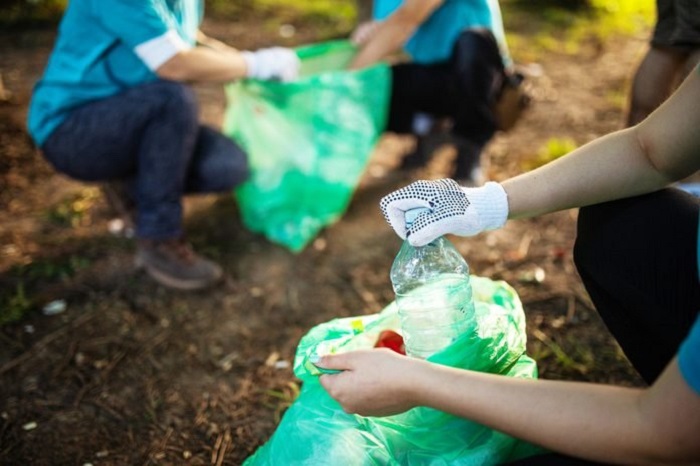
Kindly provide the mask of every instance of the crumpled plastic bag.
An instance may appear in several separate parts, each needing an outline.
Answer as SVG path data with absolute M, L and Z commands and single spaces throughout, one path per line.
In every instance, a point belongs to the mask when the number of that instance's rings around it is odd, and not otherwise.
M 242 80 L 226 86 L 228 102 L 223 129 L 224 133 L 241 145 L 248 154 L 251 171 L 251 178 L 239 187 L 236 192 L 244 224 L 252 231 L 264 234 L 268 239 L 295 252 L 301 251 L 323 228 L 333 223 L 344 213 L 376 143 L 386 124 L 391 81 L 389 65 L 379 64 L 357 71 L 345 70 L 357 50 L 349 41 L 342 40 L 310 45 L 296 50 L 301 60 L 300 78 L 292 82 Z
M 539 448 L 474 422 L 429 408 L 418 407 L 401 414 L 387 417 L 366 417 L 345 413 L 318 382 L 318 371 L 311 362 L 315 357 L 330 353 L 340 353 L 362 348 L 372 348 L 376 339 L 383 330 L 400 328 L 396 304 L 392 303 L 378 314 L 331 320 L 315 327 L 304 336 L 298 346 L 294 363 L 295 374 L 304 382 L 299 397 L 286 412 L 271 439 L 246 460 L 245 466 L 280 465 L 494 465 L 543 452 Z M 520 378 L 537 378 L 536 363 L 525 354 L 526 335 L 523 308 L 516 293 L 507 283 L 471 276 L 475 302 L 475 313 L 470 329 L 446 349 L 430 357 L 429 361 L 450 366 Z

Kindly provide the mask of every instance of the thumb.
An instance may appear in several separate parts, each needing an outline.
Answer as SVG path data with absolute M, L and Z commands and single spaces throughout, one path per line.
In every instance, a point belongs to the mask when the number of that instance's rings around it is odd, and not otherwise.
M 344 354 L 328 355 L 321 357 L 317 363 L 314 363 L 318 366 L 326 369 L 343 370 L 352 370 L 355 365 L 355 356 L 351 353 L 342 353 Z
M 417 247 L 423 246 L 433 241 L 442 234 L 437 227 L 436 223 L 428 223 L 423 226 L 418 228 L 414 230 L 410 230 L 407 238 L 409 242 L 412 246 Z

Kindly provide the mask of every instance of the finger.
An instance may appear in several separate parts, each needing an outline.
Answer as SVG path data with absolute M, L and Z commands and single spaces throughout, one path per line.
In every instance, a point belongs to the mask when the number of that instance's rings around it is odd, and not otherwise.
M 372 33 L 376 27 L 376 22 L 372 21 L 368 22 L 365 22 L 358 26 L 355 30 L 351 36 L 351 41 L 356 45 L 361 45 L 368 41 Z
M 330 393 L 335 382 L 335 378 L 337 377 L 337 374 L 323 374 L 318 378 L 319 382 L 324 389 Z
M 450 190 L 458 190 L 460 189 L 460 185 L 453 179 L 449 178 L 442 178 L 444 179 L 437 180 L 445 189 Z
M 445 233 L 440 229 L 440 222 L 430 223 L 423 223 L 419 224 L 416 222 L 408 233 L 407 239 L 410 244 L 415 247 L 419 247 L 428 244 Z M 431 213 L 426 215 L 432 215 Z
M 363 25 L 358 28 L 352 35 L 350 39 L 353 44 L 356 45 L 360 45 L 365 41 L 366 33 L 366 26 Z
M 403 239 L 407 237 L 407 232 L 405 216 L 407 211 L 412 209 L 430 207 L 429 201 L 417 198 L 406 197 L 400 190 L 387 196 L 380 201 L 380 207 L 386 219 L 399 236 Z
M 399 208 L 392 207 L 388 207 L 384 212 L 385 217 L 387 221 L 401 239 L 406 239 L 407 231 L 405 221 L 405 212 Z
M 320 358 L 316 365 L 325 369 L 344 370 L 351 370 L 354 366 L 354 356 L 350 353 L 345 353 L 343 354 L 331 355 L 327 355 Z

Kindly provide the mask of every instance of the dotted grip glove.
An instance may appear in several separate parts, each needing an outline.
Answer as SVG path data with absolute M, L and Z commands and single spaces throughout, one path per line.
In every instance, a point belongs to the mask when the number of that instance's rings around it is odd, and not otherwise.
M 438 237 L 448 233 L 463 236 L 473 236 L 483 231 L 501 228 L 508 218 L 508 205 L 506 192 L 500 184 L 488 181 L 484 186 L 475 188 L 462 188 L 451 178 L 431 181 L 417 181 L 386 196 L 380 202 L 381 210 L 391 226 L 402 239 L 407 239 L 412 246 L 422 246 L 429 243 Z M 404 214 L 411 209 L 425 208 L 429 209 L 419 214 L 407 230 Z
M 241 52 L 247 66 L 247 77 L 263 80 L 278 80 L 284 82 L 293 81 L 298 77 L 300 66 L 300 61 L 296 53 L 292 49 L 281 47 L 274 47 L 257 50 L 253 52 L 247 51 Z

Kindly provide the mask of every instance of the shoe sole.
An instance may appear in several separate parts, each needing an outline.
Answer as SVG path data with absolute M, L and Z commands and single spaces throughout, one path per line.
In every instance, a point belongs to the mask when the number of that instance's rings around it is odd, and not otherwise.
M 144 264 L 138 257 L 135 261 L 136 267 L 140 269 L 144 269 L 153 279 L 162 285 L 172 288 L 181 290 L 190 291 L 205 289 L 215 285 L 221 280 L 222 274 L 212 280 L 186 280 L 175 278 L 163 273 L 157 269 Z

